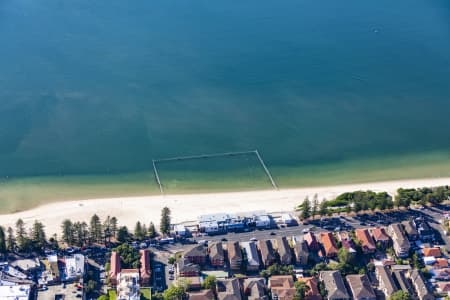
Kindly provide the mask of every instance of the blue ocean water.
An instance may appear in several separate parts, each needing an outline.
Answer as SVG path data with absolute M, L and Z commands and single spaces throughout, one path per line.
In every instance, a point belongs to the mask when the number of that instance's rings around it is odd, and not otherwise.
M 309 0 L 263 1 L 147 0 L 126 1 L 0 0 L 0 177 L 82 174 L 109 174 L 150 170 L 152 158 L 259 149 L 270 168 L 306 168 L 369 159 L 374 160 L 439 152 L 444 163 L 450 156 L 450 2 L 443 0 L 315 1 Z

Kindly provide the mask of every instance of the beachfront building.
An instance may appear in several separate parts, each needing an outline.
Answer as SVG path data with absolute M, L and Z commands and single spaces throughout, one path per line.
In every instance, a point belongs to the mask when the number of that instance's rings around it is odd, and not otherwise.
M 139 272 L 135 269 L 124 269 L 117 275 L 117 300 L 140 300 Z
M 328 292 L 327 297 L 328 300 L 349 300 L 351 299 L 348 293 L 346 288 L 340 271 L 321 271 L 320 274 L 320 280 L 323 281 L 325 288 Z
M 115 251 L 114 250 L 111 254 L 110 261 L 110 267 L 109 276 L 110 282 L 113 286 L 117 285 L 117 277 L 121 270 L 121 263 L 119 254 Z
M 398 257 L 403 258 L 407 257 L 409 255 L 410 247 L 410 243 L 403 231 L 401 224 L 397 223 L 393 224 L 391 224 L 388 228 L 389 234 L 391 235 L 393 243 L 393 247 L 395 252 Z
M 375 252 L 376 250 L 376 246 L 374 241 L 372 237 L 369 233 L 368 229 L 356 229 L 355 231 L 355 235 L 357 239 L 361 244 L 362 249 L 364 254 L 371 254 Z
M 255 242 L 243 242 L 242 245 L 243 250 L 246 255 L 247 267 L 247 271 L 258 271 L 260 268 L 260 263 L 259 254 Z
M 267 267 L 275 263 L 276 259 L 272 245 L 271 241 L 269 240 L 259 240 L 257 245 L 261 255 L 261 260 L 264 267 Z
M 85 271 L 85 259 L 84 255 L 80 254 L 76 254 L 72 256 L 67 256 L 64 258 L 65 264 L 65 280 L 70 281 L 78 280 L 84 277 Z
M 366 274 L 362 275 L 356 274 L 354 275 L 347 275 L 346 278 L 349 287 L 354 300 L 377 300 L 376 295 L 372 287 L 368 278 Z
M 286 225 L 287 226 L 292 226 L 297 224 L 296 220 L 295 219 L 291 214 L 287 213 L 283 213 L 281 216 L 281 220 L 282 224 Z
M 174 225 L 173 232 L 176 235 L 181 237 L 185 237 L 187 234 L 187 230 L 185 226 L 181 224 L 177 224 L 179 225 Z

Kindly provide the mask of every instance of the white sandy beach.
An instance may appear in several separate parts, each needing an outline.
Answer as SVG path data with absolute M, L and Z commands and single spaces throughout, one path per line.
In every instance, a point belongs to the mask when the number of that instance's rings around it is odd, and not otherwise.
M 174 223 L 196 220 L 199 215 L 204 214 L 222 212 L 230 213 L 257 210 L 264 210 L 271 212 L 291 211 L 308 196 L 311 200 L 314 194 L 318 194 L 320 200 L 325 199 L 332 199 L 341 193 L 359 190 L 386 191 L 393 196 L 398 188 L 412 188 L 450 185 L 450 178 L 435 178 L 429 179 L 404 180 L 358 184 L 353 184 L 334 186 L 287 189 L 276 191 L 263 191 L 220 193 L 133 197 L 94 199 L 87 199 L 75 201 L 65 201 L 52 203 L 29 210 L 7 215 L 0 215 L 0 224 L 5 227 L 14 225 L 17 219 L 22 218 L 30 228 L 35 219 L 44 223 L 48 235 L 55 233 L 60 234 L 60 227 L 63 220 L 68 218 L 74 221 L 84 221 L 89 222 L 90 217 L 96 212 L 102 219 L 108 215 L 117 217 L 121 225 L 127 225 L 131 231 L 138 220 L 147 224 L 152 221 L 158 225 L 161 209 L 167 205 L 171 210 Z

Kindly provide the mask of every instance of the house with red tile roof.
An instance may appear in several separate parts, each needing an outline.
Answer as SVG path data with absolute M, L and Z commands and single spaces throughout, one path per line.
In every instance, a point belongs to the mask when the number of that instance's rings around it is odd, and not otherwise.
M 110 269 L 109 274 L 110 282 L 113 286 L 117 285 L 117 279 L 118 275 L 121 271 L 121 263 L 119 254 L 115 251 L 114 250 L 111 254 L 110 263 Z
M 141 266 L 140 271 L 140 276 L 141 284 L 145 286 L 150 285 L 151 273 L 150 258 L 150 254 L 149 250 L 145 249 L 144 250 L 140 250 L 141 257 L 140 258 L 140 262 Z
M 433 266 L 435 268 L 448 268 L 449 264 L 448 266 L 448 260 L 445 258 L 438 258 L 437 257 L 436 262 Z
M 375 243 L 380 244 L 382 248 L 385 248 L 389 246 L 391 242 L 391 240 L 384 227 L 378 227 L 373 229 L 372 228 L 371 233 L 373 238 L 375 242 Z
M 277 297 L 278 300 L 293 300 L 295 296 L 296 292 L 296 290 L 294 284 L 293 277 L 290 275 L 279 275 L 277 276 L 271 276 L 269 279 L 269 287 L 271 290 L 272 298 Z
M 362 249 L 364 254 L 374 253 L 376 250 L 376 245 L 373 239 L 370 235 L 368 230 L 366 229 L 356 229 L 355 232 L 356 238 L 361 244 Z
M 441 251 L 439 247 L 433 247 L 431 248 L 424 248 L 423 247 L 422 252 L 425 257 L 429 256 L 436 257 L 441 257 L 442 255 Z
M 336 257 L 338 253 L 338 250 L 335 239 L 332 233 L 330 232 L 325 232 L 327 233 L 322 232 L 320 235 L 321 241 L 322 247 L 323 245 L 324 256 L 329 257 Z

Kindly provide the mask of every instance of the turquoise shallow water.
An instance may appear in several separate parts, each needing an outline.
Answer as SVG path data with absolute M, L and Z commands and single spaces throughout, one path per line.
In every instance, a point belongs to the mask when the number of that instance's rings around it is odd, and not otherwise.
M 443 0 L 355 1 L 338 2 L 329 0 L 245 1 L 116 1 L 0 0 L 0 175 L 3 179 L 32 177 L 30 183 L 49 182 L 47 175 L 62 179 L 69 175 L 88 175 L 91 183 L 107 181 L 100 176 L 110 176 L 110 182 L 120 182 L 121 174 L 149 172 L 152 158 L 258 149 L 275 176 L 287 185 L 311 185 L 330 182 L 446 175 L 450 156 L 450 4 Z M 197 166 L 200 170 L 188 170 L 182 165 L 170 167 L 175 190 L 181 178 L 200 181 L 210 178 L 210 166 Z M 223 178 L 241 180 L 250 173 L 259 180 L 260 175 L 248 170 L 231 171 L 229 162 L 218 162 L 215 167 Z M 382 168 L 397 168 L 395 172 L 383 174 Z M 136 181 L 147 182 L 149 174 Z M 266 185 L 250 182 L 251 187 Z M 400 169 L 415 167 L 407 172 Z

